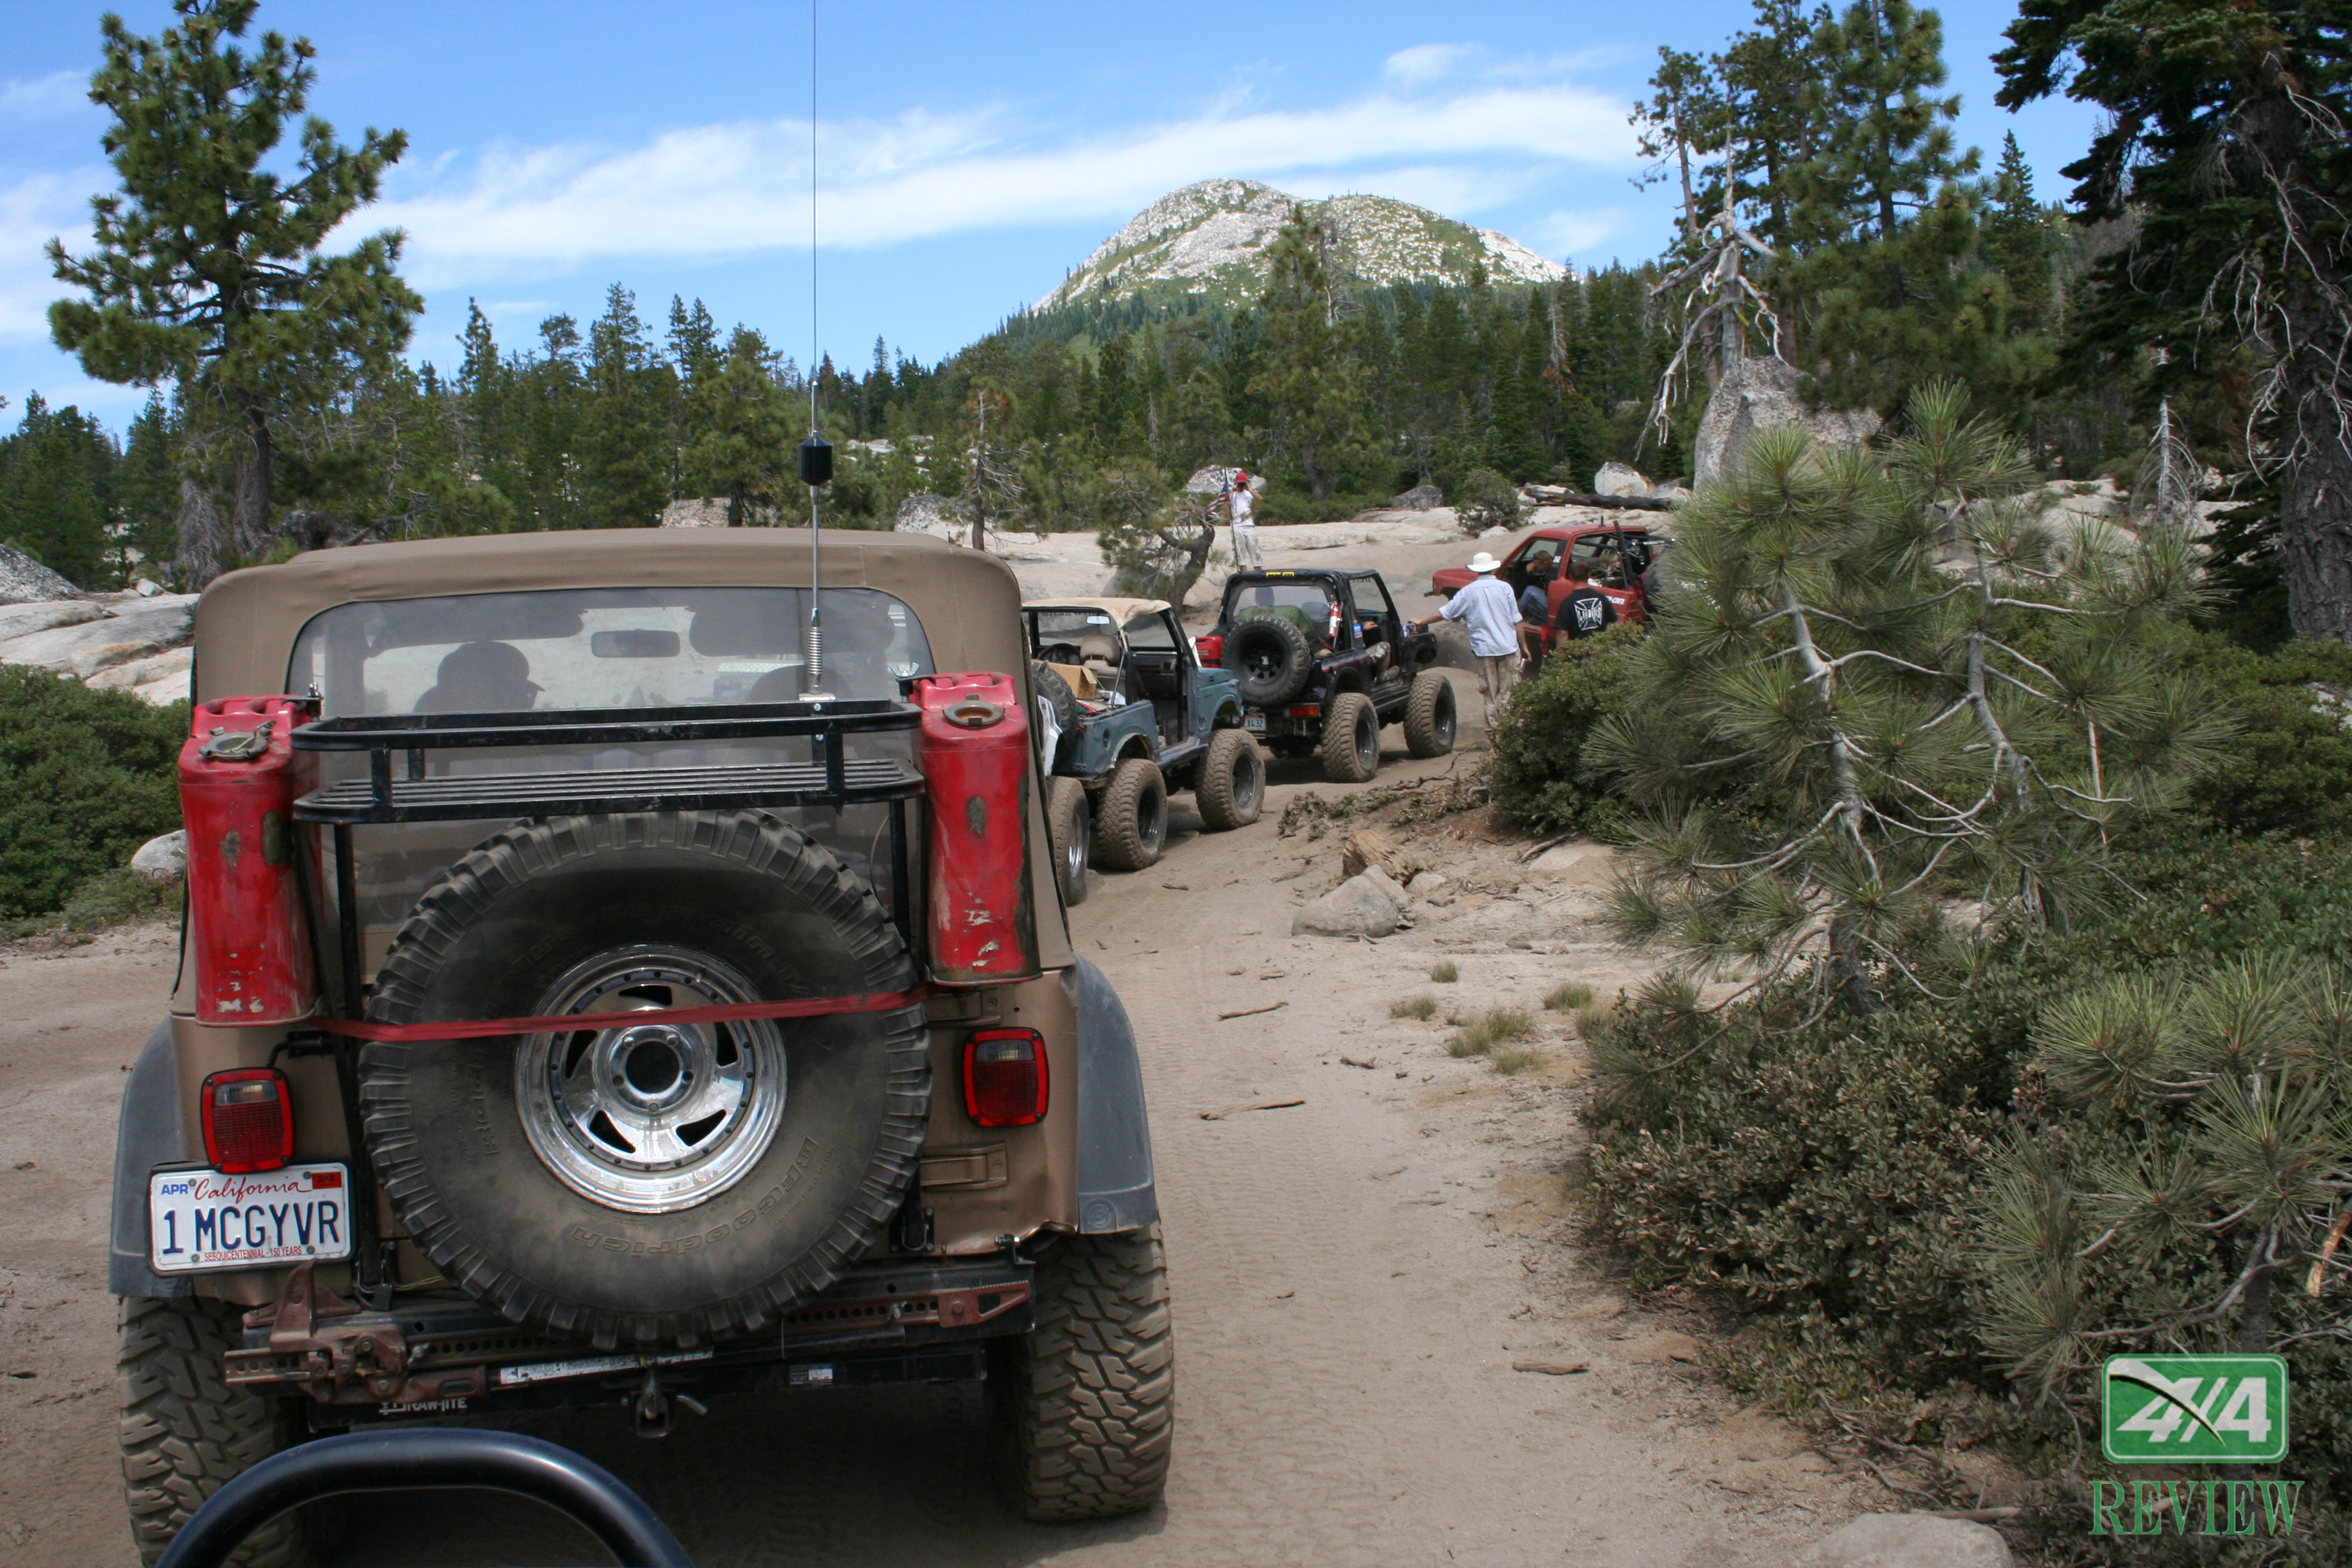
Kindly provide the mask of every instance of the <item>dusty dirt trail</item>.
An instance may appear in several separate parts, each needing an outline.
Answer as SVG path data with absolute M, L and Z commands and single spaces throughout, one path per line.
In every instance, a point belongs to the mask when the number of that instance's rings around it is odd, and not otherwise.
M 1735 1410 L 1698 1367 L 1693 1342 L 1652 1326 L 1577 1248 L 1562 1191 L 1580 1056 L 1565 1027 L 1550 1023 L 1544 1065 L 1512 1079 L 1446 1056 L 1441 1025 L 1390 1020 L 1391 1002 L 1425 990 L 1465 1005 L 1533 1005 L 1560 979 L 1585 979 L 1607 996 L 1638 973 L 1583 928 L 1601 866 L 1570 853 L 1559 872 L 1517 871 L 1502 847 L 1459 837 L 1446 849 L 1457 885 L 1408 932 L 1375 944 L 1289 936 L 1295 902 L 1338 879 L 1338 838 L 1277 837 L 1283 805 L 1313 784 L 1303 764 L 1281 763 L 1265 821 L 1232 835 L 1185 835 L 1151 872 L 1098 879 L 1072 934 L 1120 989 L 1139 1029 L 1150 1098 L 1177 1325 L 1179 1438 L 1166 1507 L 1128 1521 L 1042 1530 L 1013 1521 L 989 1497 L 982 1401 L 975 1387 L 817 1391 L 783 1400 L 723 1399 L 660 1443 L 629 1436 L 618 1412 L 538 1416 L 527 1427 L 593 1455 L 642 1490 L 701 1563 L 948 1567 L 1070 1561 L 1093 1564 L 1656 1564 L 1779 1563 L 1871 1500 L 1855 1495 L 1785 1427 Z M 0 1102 L 16 1113 L 0 1167 L 19 1217 L 1 1255 L 7 1370 L 37 1376 L 0 1379 L 0 1565 L 131 1562 L 112 1461 L 111 1315 L 100 1263 L 114 1089 L 170 979 L 169 934 L 152 931 L 55 959 L 11 956 L 0 976 Z M 593 1545 L 527 1505 L 455 1494 L 347 1508 L 340 1561 L 360 1564 L 594 1562 Z M 1381 784 L 1445 769 L 1390 753 Z M 1304 1104 L 1203 1120 L 1202 1111 L 1283 1099 Z M 1513 1371 L 1528 1360 L 1590 1364 L 1571 1376 Z M 1425 983 L 1440 956 L 1461 966 L 1458 985 Z

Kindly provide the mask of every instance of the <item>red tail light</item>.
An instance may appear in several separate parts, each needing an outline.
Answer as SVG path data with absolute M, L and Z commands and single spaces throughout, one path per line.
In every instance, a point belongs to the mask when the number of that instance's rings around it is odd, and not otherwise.
M 247 1173 L 280 1168 L 291 1158 L 295 1140 L 289 1086 L 283 1073 L 272 1068 L 230 1069 L 212 1074 L 205 1080 L 202 1091 L 202 1129 L 207 1161 L 224 1173 Z
M 1008 1028 L 978 1031 L 969 1037 L 964 1055 L 964 1083 L 967 1110 L 973 1123 L 984 1127 L 1024 1126 L 1042 1121 L 1046 1112 L 1049 1096 L 1048 1070 L 1043 1037 L 1034 1029 Z

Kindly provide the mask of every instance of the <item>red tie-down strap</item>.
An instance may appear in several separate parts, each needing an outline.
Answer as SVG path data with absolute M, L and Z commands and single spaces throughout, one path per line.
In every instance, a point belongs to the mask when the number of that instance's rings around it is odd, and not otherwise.
M 681 1007 L 651 1008 L 621 1012 L 415 1023 L 401 1025 L 334 1019 L 318 1020 L 315 1026 L 325 1033 L 368 1041 L 408 1043 L 635 1026 L 648 1022 L 685 1025 L 886 1012 L 918 1005 L 932 993 L 932 986 L 920 985 L 904 992 Z

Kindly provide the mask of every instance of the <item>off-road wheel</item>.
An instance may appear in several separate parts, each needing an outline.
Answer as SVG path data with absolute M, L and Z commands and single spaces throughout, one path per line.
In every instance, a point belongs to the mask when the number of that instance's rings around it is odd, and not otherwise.
M 514 1321 L 605 1347 L 695 1344 L 761 1329 L 821 1291 L 866 1252 L 898 1208 L 926 1131 L 930 1087 L 928 1034 L 920 1004 L 878 1012 L 701 1025 L 628 1022 L 640 1010 L 909 991 L 917 978 L 909 954 L 873 891 L 832 855 L 776 817 L 747 811 L 561 816 L 507 829 L 459 859 L 429 888 L 389 947 L 368 1016 L 385 1023 L 579 1014 L 583 1027 L 529 1037 L 369 1045 L 361 1060 L 366 1140 L 394 1215 L 444 1276 Z
M 1095 804 L 1093 852 L 1096 859 L 1108 869 L 1129 871 L 1144 869 L 1158 860 L 1164 844 L 1168 819 L 1168 796 L 1164 780 L 1157 764 L 1138 756 L 1118 762 Z
M 1410 756 L 1428 759 L 1447 754 L 1454 749 L 1457 726 L 1455 697 L 1451 682 L 1441 670 L 1423 669 L 1415 676 L 1409 695 L 1403 728 Z
M 1236 675 L 1242 701 L 1254 706 L 1268 707 L 1288 702 L 1303 692 L 1312 678 L 1316 659 L 1307 633 L 1293 621 L 1280 615 L 1244 613 L 1231 625 L 1224 638 L 1220 663 Z
M 1050 845 L 1064 906 L 1074 907 L 1085 901 L 1091 855 L 1092 815 L 1084 785 L 1075 778 L 1058 776 L 1048 779 L 1045 805 Z
M 1079 727 L 1080 712 L 1076 700 L 1066 679 L 1050 666 L 1041 661 L 1032 661 L 1033 685 L 1037 697 L 1046 702 L 1055 716 L 1059 735 L 1055 754 L 1044 759 L 1049 771 L 1058 760 L 1061 748 L 1075 737 Z
M 224 1382 L 223 1352 L 242 1342 L 239 1308 L 209 1300 L 129 1299 L 121 1302 L 119 1363 L 120 1441 L 130 1522 L 142 1563 L 152 1568 L 196 1510 L 236 1476 L 299 1440 L 293 1415 L 286 1402 L 264 1399 Z M 306 1560 L 300 1516 L 286 1514 L 250 1537 L 231 1561 L 240 1568 L 289 1568 Z
M 1195 793 L 1195 804 L 1206 826 L 1213 830 L 1228 830 L 1248 826 L 1258 820 L 1263 808 L 1265 777 L 1265 757 L 1249 733 L 1237 728 L 1215 731 L 1199 769 Z
M 1354 691 L 1339 694 L 1327 705 L 1318 752 L 1325 777 L 1331 783 L 1364 783 L 1375 777 L 1379 764 L 1379 720 L 1376 708 L 1368 694 Z
M 1071 1521 L 1118 1516 L 1154 1506 L 1164 1488 L 1172 1438 L 1172 1338 L 1163 1253 L 1157 1225 L 1131 1234 L 1066 1237 L 1040 1258 L 1036 1275 L 1035 1327 L 1025 1335 L 994 1342 L 988 1382 L 1002 1485 L 1008 1501 L 1033 1521 Z

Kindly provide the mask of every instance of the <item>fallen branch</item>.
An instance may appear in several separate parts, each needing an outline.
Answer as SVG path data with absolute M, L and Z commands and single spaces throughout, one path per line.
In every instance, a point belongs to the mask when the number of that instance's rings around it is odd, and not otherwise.
M 1287 1001 L 1284 1000 L 1259 1006 L 1218 1014 L 1218 1020 L 1223 1021 L 1272 1012 L 1287 1005 Z
M 1303 1098 L 1280 1100 L 1242 1103 L 1199 1113 L 1200 1120 L 1210 1121 L 1222 1120 L 1233 1115 L 1254 1110 L 1267 1110 L 1304 1106 Z
M 1522 487 L 1522 493 L 1540 505 L 1564 505 L 1622 510 L 1672 511 L 1675 503 L 1666 499 L 1653 497 L 1609 496 L 1550 486 L 1530 485 Z

